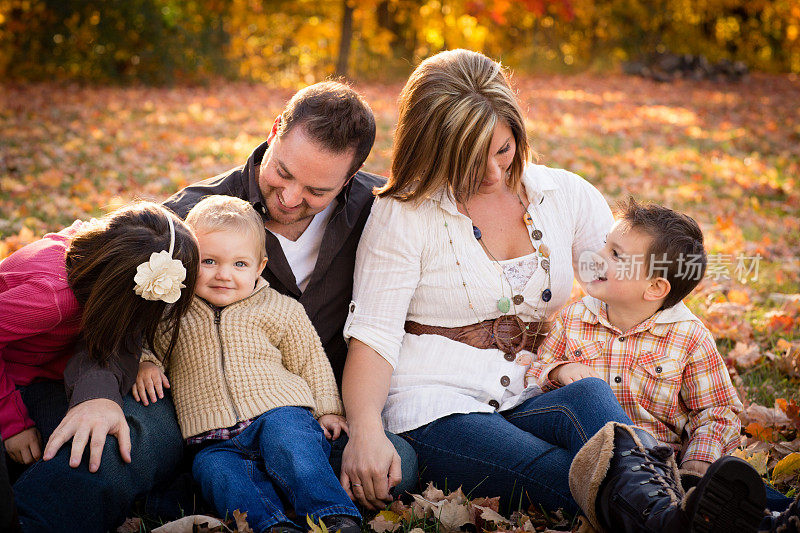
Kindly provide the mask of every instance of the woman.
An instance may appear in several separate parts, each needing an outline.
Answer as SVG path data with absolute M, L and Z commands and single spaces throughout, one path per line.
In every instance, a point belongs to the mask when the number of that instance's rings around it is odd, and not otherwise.
M 350 427 L 350 440 L 344 454 L 342 482 L 360 502 L 376 508 L 386 499 L 386 474 L 396 469 L 396 460 L 381 426 L 404 437 L 417 451 L 421 475 L 443 489 L 461 486 L 466 494 L 499 496 L 505 509 L 534 505 L 577 512 L 567 477 L 574 457 L 596 432 L 604 440 L 592 444 L 604 469 L 587 475 L 595 489 L 579 503 L 591 508 L 604 497 L 600 485 L 605 476 L 616 476 L 612 488 L 636 484 L 625 496 L 628 505 L 607 505 L 611 516 L 601 515 L 601 526 L 625 531 L 645 527 L 677 532 L 696 515 L 709 520 L 708 510 L 686 513 L 677 509 L 682 492 L 663 452 L 649 434 L 631 425 L 605 381 L 594 378 L 579 380 L 545 396 L 525 386 L 523 375 L 533 352 L 549 329 L 548 321 L 567 300 L 581 253 L 600 249 L 613 219 L 604 198 L 594 187 L 574 174 L 527 163 L 530 153 L 520 108 L 499 64 L 478 53 L 460 50 L 440 53 L 419 64 L 401 93 L 391 178 L 378 194 L 358 250 L 353 297 L 344 336 L 351 338 L 343 382 L 343 397 Z M 617 512 L 629 508 L 654 510 L 655 521 L 633 525 Z M 637 450 L 618 457 L 617 450 Z
M 198 263 L 197 244 L 191 231 L 173 214 L 157 204 L 142 202 L 118 210 L 99 220 L 80 222 L 20 249 L 0 263 L 0 433 L 11 460 L 29 466 L 42 456 L 42 439 L 47 439 L 67 410 L 67 399 L 64 388 L 64 371 L 79 342 L 92 361 L 115 364 L 114 354 L 140 351 L 142 346 L 152 346 L 156 328 L 163 320 L 177 332 L 180 317 L 185 313 L 191 300 Z M 17 486 L 18 499 L 24 527 L 63 527 L 67 524 L 26 523 L 26 516 L 45 511 L 38 495 L 28 498 L 28 494 L 48 490 L 41 486 L 29 487 L 37 477 L 31 473 L 42 469 L 41 462 L 24 473 Z M 174 454 L 163 448 L 160 452 L 165 462 L 180 459 L 180 440 Z M 121 392 L 127 392 L 135 378 L 135 367 L 130 382 L 118 384 Z M 125 509 L 110 509 L 111 514 L 125 513 Z M 75 527 L 92 527 L 78 521 Z M 135 479 L 136 486 L 148 481 Z M 64 484 L 67 479 L 53 480 Z

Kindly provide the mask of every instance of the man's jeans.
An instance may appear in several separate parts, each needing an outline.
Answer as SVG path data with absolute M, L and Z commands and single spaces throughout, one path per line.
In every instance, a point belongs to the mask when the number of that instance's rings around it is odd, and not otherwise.
M 168 395 L 149 407 L 142 406 L 128 394 L 123 401 L 123 410 L 130 429 L 132 449 L 132 462 L 128 465 L 121 460 L 116 437 L 106 438 L 100 469 L 95 474 L 88 471 L 89 445 L 85 450 L 81 465 L 75 469 L 69 466 L 71 441 L 65 444 L 52 460 L 36 462 L 22 474 L 13 486 L 23 531 L 102 532 L 114 529 L 124 520 L 137 496 L 144 494 L 156 484 L 170 477 L 182 454 L 182 441 L 172 402 Z M 63 418 L 68 406 L 63 382 L 39 382 L 26 387 L 22 391 L 23 401 L 41 433 L 44 444 Z
M 421 477 L 434 483 L 438 488 L 448 491 L 461 487 L 469 497 L 500 496 L 501 510 L 505 512 L 541 505 L 547 510 L 564 509 L 572 513 L 579 511 L 569 491 L 568 476 L 572 459 L 585 442 L 609 421 L 631 424 L 608 384 L 603 379 L 587 378 L 525 401 L 514 409 L 500 413 L 453 414 L 402 434 L 417 452 Z
M 193 477 L 200 484 L 204 497 L 214 504 L 219 516 L 228 516 L 236 509 L 247 513 L 248 524 L 257 532 L 266 530 L 279 523 L 290 523 L 284 502 L 292 506 L 302 525 L 306 526 L 306 515 L 315 521 L 330 515 L 348 515 L 360 520 L 360 514 L 340 484 L 329 463 L 330 445 L 317 421 L 306 408 L 290 406 L 274 408 L 261 415 L 241 433 L 231 439 L 216 442 L 197 452 L 192 469 Z

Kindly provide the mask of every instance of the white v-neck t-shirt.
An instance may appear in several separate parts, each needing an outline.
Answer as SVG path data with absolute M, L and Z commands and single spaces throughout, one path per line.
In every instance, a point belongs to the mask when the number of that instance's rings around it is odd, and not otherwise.
M 324 210 L 316 214 L 309 225 L 295 242 L 277 233 L 271 232 L 277 237 L 289 265 L 295 277 L 297 285 L 301 291 L 305 291 L 316 263 L 326 227 L 335 207 L 335 202 L 331 202 Z

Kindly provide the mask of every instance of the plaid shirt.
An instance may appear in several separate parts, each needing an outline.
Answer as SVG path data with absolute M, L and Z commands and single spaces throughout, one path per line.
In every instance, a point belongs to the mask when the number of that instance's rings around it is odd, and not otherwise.
M 208 440 L 229 440 L 239 435 L 250 425 L 255 421 L 257 417 L 242 421 L 231 427 L 214 429 L 188 438 L 186 440 L 186 445 L 198 444 Z
M 547 377 L 555 367 L 571 362 L 581 363 L 593 368 L 608 382 L 625 411 L 635 423 L 651 432 L 660 440 L 680 450 L 684 433 L 688 436 L 682 461 L 694 460 L 711 462 L 735 449 L 739 442 L 740 422 L 736 414 L 743 408 L 723 360 L 717 350 L 713 337 L 699 319 L 682 303 L 657 313 L 625 333 L 609 323 L 605 303 L 588 296 L 561 311 L 550 334 L 538 351 L 538 360 L 533 363 L 526 376 L 547 391 L 561 386 Z

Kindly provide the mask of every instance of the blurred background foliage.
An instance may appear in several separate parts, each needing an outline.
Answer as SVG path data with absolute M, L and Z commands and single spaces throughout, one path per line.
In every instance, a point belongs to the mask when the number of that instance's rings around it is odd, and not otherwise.
M 658 53 L 703 54 L 711 63 L 725 59 L 744 62 L 750 69 L 771 72 L 800 72 L 800 2 L 794 0 L 333 0 L 0 0 L 0 75 L 5 79 L 29 80 L 58 79 L 96 82 L 195 83 L 219 76 L 291 86 L 308 83 L 335 74 L 366 80 L 406 75 L 419 60 L 443 49 L 461 47 L 479 50 L 515 68 L 529 72 L 559 72 L 591 69 L 601 71 Z

